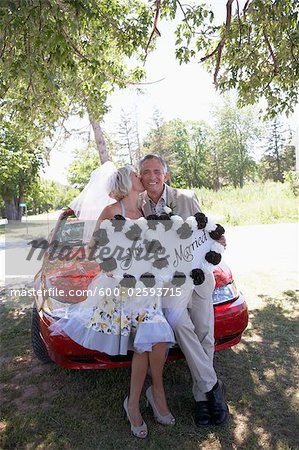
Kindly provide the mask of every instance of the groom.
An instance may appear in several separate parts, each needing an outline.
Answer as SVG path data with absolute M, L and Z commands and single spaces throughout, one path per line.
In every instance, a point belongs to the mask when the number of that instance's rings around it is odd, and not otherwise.
M 195 421 L 197 425 L 222 424 L 228 419 L 228 408 L 223 396 L 223 384 L 218 380 L 213 366 L 214 346 L 214 314 L 212 300 L 212 294 L 215 284 L 213 274 L 205 274 L 205 280 L 203 284 L 195 288 L 192 297 L 192 308 L 183 312 L 174 328 L 177 341 L 186 358 L 193 380 L 193 393 L 196 403 L 196 410 Z M 172 188 L 165 184 L 169 176 L 167 165 L 163 159 L 156 155 L 146 155 L 140 162 L 140 170 L 141 180 L 146 190 L 141 196 L 140 208 L 145 216 L 152 214 L 161 214 L 168 207 L 172 208 L 173 212 L 184 219 L 200 211 L 199 203 L 193 191 L 189 190 Z

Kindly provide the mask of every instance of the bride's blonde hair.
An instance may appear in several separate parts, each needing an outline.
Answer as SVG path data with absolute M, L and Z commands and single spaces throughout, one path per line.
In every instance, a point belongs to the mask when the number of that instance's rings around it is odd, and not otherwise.
M 134 172 L 133 168 L 128 165 L 118 169 L 116 178 L 109 195 L 112 199 L 113 198 L 118 201 L 122 200 L 123 198 L 127 196 L 132 188 L 131 174 Z

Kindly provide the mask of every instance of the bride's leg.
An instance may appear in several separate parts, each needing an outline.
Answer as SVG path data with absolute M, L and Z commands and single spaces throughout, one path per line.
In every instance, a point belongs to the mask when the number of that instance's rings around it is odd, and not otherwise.
M 163 368 L 164 368 L 167 345 L 166 343 L 159 343 L 154 346 L 153 347 L 152 351 L 148 353 L 149 357 L 149 363 L 151 371 L 152 381 L 152 391 L 155 404 L 159 412 L 163 416 L 169 415 L 169 410 L 166 399 L 165 394 L 163 382 Z
M 145 379 L 147 372 L 149 362 L 148 359 L 148 352 L 140 353 L 134 352 L 131 369 L 130 392 L 128 403 L 128 407 L 129 413 L 132 423 L 136 426 L 140 426 L 143 422 L 139 406 L 140 398 Z

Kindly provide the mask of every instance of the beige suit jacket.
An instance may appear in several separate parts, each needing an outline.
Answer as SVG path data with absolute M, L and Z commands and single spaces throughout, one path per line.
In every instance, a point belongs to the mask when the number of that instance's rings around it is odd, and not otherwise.
M 180 216 L 185 220 L 188 217 L 193 215 L 197 212 L 201 211 L 200 207 L 199 202 L 195 194 L 192 190 L 171 188 L 166 184 L 166 196 L 167 200 L 165 204 L 173 206 L 173 213 Z M 139 203 L 139 207 L 142 211 L 145 217 L 152 214 L 149 199 L 145 191 L 140 196 Z
M 210 391 L 217 381 L 217 376 L 213 366 L 214 344 L 214 316 L 213 305 L 211 298 L 215 283 L 214 278 L 212 274 L 207 274 L 205 282 L 201 285 L 196 287 L 192 295 L 192 309 L 184 309 L 177 323 L 170 325 L 173 327 L 177 341 L 185 356 L 190 369 L 193 381 L 193 394 L 196 401 L 207 401 L 206 392 Z M 193 215 L 200 210 L 199 202 L 194 192 L 190 190 L 170 188 L 166 184 L 166 204 L 174 206 L 173 213 L 181 216 L 184 220 L 188 217 Z M 147 194 L 143 193 L 140 197 L 140 206 L 145 216 L 151 214 L 151 208 Z

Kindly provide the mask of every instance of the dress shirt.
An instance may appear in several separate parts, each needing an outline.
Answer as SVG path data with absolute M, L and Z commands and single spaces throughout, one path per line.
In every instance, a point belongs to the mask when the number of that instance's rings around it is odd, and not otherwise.
M 151 199 L 148 197 L 151 210 L 152 214 L 156 214 L 159 215 L 164 212 L 164 209 L 167 204 L 168 193 L 167 190 L 167 185 L 164 185 L 164 188 L 161 196 L 157 203 L 156 203 Z

